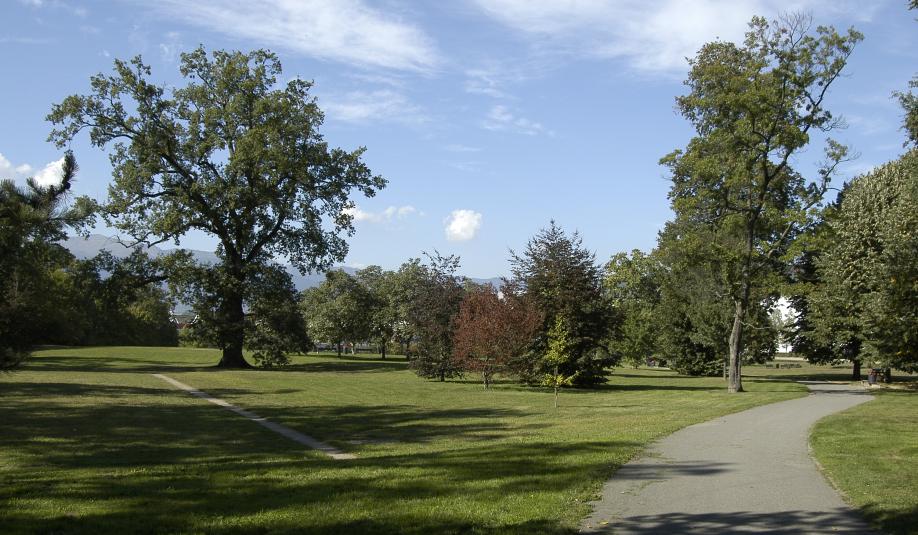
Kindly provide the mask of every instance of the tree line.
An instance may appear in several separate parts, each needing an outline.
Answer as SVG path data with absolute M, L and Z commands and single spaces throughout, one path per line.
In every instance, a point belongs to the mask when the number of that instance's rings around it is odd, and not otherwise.
M 479 372 L 486 387 L 499 372 L 528 383 L 592 385 L 603 381 L 608 369 L 622 359 L 638 364 L 652 357 L 685 374 L 725 374 L 730 392 L 742 391 L 742 365 L 772 357 L 780 334 L 792 339 L 796 350 L 817 363 L 845 359 L 875 367 L 916 370 L 916 119 L 916 97 L 910 92 L 899 93 L 910 150 L 898 159 L 850 181 L 833 202 L 825 202 L 831 181 L 851 158 L 848 148 L 828 136 L 844 123 L 828 109 L 827 99 L 862 35 L 813 25 L 808 17 L 791 15 L 772 22 L 754 17 L 743 42 L 707 42 L 689 62 L 686 94 L 676 99 L 677 109 L 696 131 L 687 144 L 660 159 L 672 182 L 669 198 L 674 215 L 659 234 L 654 251 L 619 253 L 601 267 L 579 241 L 553 222 L 510 258 L 512 273 L 500 288 L 477 287 L 458 275 L 459 258 L 437 254 L 408 261 L 392 272 L 374 266 L 352 275 L 330 270 L 324 283 L 299 295 L 277 258 L 284 258 L 302 272 L 323 271 L 346 256 L 354 193 L 372 196 L 388 183 L 363 163 L 362 151 L 329 147 L 319 130 L 324 118 L 305 80 L 278 81 L 283 69 L 271 51 L 236 52 L 195 50 L 181 56 L 182 88 L 157 85 L 140 57 L 115 61 L 114 72 L 90 77 L 91 93 L 70 96 L 51 108 L 52 140 L 62 149 L 85 131 L 94 146 L 110 151 L 114 170 L 107 201 L 65 201 L 76 168 L 72 156 L 66 157 L 61 186 L 16 185 L 6 180 L 0 190 L 3 307 L 0 311 L 4 362 L 16 362 L 36 340 L 146 340 L 162 326 L 167 301 L 161 282 L 197 312 L 196 340 L 222 349 L 221 367 L 248 367 L 243 348 L 263 367 L 284 364 L 288 353 L 310 347 L 310 342 L 375 341 L 384 355 L 391 342 L 410 354 L 419 375 L 444 380 L 464 371 Z M 155 258 L 73 260 L 56 244 L 67 227 L 89 226 L 97 216 L 139 245 L 175 241 L 192 229 L 217 238 L 219 264 L 202 266 L 183 253 Z M 796 167 L 797 155 L 815 144 L 819 132 L 825 159 L 813 174 Z M 789 297 L 798 313 L 790 326 L 776 325 L 769 316 L 780 296 Z

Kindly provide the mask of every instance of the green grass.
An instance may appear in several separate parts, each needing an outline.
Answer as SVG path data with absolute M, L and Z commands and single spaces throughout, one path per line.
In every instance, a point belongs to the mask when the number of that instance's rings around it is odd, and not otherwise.
M 217 351 L 179 348 L 83 348 L 39 351 L 21 370 L 0 377 L 0 533 L 205 533 L 313 532 L 322 533 L 573 533 L 605 479 L 652 440 L 690 424 L 765 403 L 802 396 L 805 388 L 790 382 L 751 377 L 744 381 L 748 394 L 727 395 L 721 378 L 686 378 L 661 370 L 618 370 L 608 386 L 593 391 L 563 391 L 560 410 L 553 410 L 551 391 L 501 383 L 488 393 L 473 378 L 444 384 L 418 379 L 401 359 L 295 357 L 292 368 L 276 371 L 217 371 L 211 367 L 218 359 Z M 151 376 L 159 372 L 358 455 L 356 460 L 334 461 Z
M 897 534 L 918 534 L 918 391 L 883 389 L 876 391 L 877 399 L 819 421 L 812 431 L 811 444 L 815 456 L 836 486 L 843 491 L 849 502 L 862 510 L 867 518 L 885 532 Z

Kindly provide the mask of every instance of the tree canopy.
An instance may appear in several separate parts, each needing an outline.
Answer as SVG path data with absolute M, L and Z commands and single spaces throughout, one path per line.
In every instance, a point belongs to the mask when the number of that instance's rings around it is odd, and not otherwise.
M 362 162 L 363 147 L 350 152 L 330 147 L 319 132 L 324 117 L 309 91 L 312 84 L 296 77 L 280 85 L 281 62 L 271 51 L 215 51 L 208 54 L 203 47 L 181 55 L 180 72 L 187 84 L 169 90 L 150 81 L 151 70 L 139 56 L 129 61 L 115 60 L 113 73 L 91 76 L 91 94 L 69 96 L 53 107 L 48 119 L 56 125 L 49 138 L 63 147 L 85 129 L 93 145 L 110 149 L 114 177 L 102 212 L 107 222 L 141 242 L 178 241 L 188 230 L 200 230 L 218 239 L 221 264 L 212 279 L 223 351 L 222 366 L 237 367 L 248 365 L 242 355 L 245 325 L 245 286 L 276 258 L 284 258 L 302 272 L 323 269 L 344 258 L 348 248 L 344 236 L 353 233 L 350 196 L 354 191 L 370 197 L 387 183 Z

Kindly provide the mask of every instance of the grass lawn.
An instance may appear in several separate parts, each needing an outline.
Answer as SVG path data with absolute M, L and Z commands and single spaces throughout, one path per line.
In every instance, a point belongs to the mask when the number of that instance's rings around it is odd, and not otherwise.
M 918 534 L 918 391 L 885 389 L 878 391 L 875 400 L 821 420 L 814 428 L 811 435 L 811 444 L 815 456 L 833 481 L 845 494 L 849 502 L 862 510 L 867 518 L 887 533 L 904 534 Z
M 802 385 L 759 377 L 744 379 L 748 394 L 728 395 L 721 378 L 683 378 L 662 370 L 618 370 L 608 386 L 593 391 L 563 391 L 560 410 L 553 410 L 551 391 L 500 383 L 488 393 L 474 380 L 439 383 L 417 378 L 400 359 L 295 356 L 293 367 L 279 371 L 216 371 L 217 351 L 200 349 L 107 347 L 40 351 L 17 372 L 0 375 L 0 533 L 97 533 L 101 532 L 206 533 L 312 532 L 323 533 L 569 533 L 574 531 L 607 477 L 652 440 L 690 424 L 757 405 L 805 395 Z M 151 376 L 159 372 L 358 455 L 356 460 L 332 460 Z

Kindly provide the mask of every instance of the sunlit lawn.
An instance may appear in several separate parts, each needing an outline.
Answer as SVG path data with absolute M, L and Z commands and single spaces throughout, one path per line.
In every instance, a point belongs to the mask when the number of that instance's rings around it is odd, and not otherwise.
M 804 395 L 804 387 L 787 381 L 746 378 L 747 395 L 726 395 L 722 378 L 681 378 L 668 371 L 618 369 L 609 386 L 593 391 L 564 391 L 556 412 L 550 391 L 501 383 L 487 393 L 474 378 L 442 384 L 417 378 L 400 359 L 297 356 L 293 367 L 278 371 L 216 371 L 217 351 L 165 348 L 83 348 L 39 351 L 20 371 L 0 376 L 0 533 L 39 532 L 70 533 L 128 532 L 197 533 L 319 532 L 362 533 L 573 532 L 606 478 L 651 440 L 690 424 L 760 404 Z M 356 460 L 332 460 L 223 409 L 193 397 L 150 374 L 162 373 L 358 455 Z

